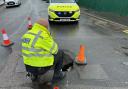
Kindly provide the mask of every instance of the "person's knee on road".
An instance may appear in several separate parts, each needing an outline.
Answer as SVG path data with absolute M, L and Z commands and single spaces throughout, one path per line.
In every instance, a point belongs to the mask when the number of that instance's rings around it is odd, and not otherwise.
M 63 58 L 64 52 L 61 50 L 60 49 L 56 55 L 54 55 L 54 59 L 55 71 L 56 72 L 61 70 L 63 65 Z
M 63 58 L 64 54 L 63 50 L 59 50 L 57 54 L 55 55 L 54 56 L 55 63 L 53 64 L 55 65 L 54 72 L 55 72 L 54 75 L 53 80 L 63 79 L 65 76 L 65 72 L 62 71 L 63 63 Z

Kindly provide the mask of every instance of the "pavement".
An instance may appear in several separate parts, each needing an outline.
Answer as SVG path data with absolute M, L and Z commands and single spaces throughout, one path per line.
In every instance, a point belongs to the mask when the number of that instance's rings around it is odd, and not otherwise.
M 108 24 L 104 21 L 99 20 L 87 15 L 85 10 L 81 10 L 81 16 L 80 21 L 78 24 L 68 23 L 61 24 L 57 23 L 49 25 L 49 29 L 51 32 L 53 37 L 59 45 L 60 48 L 68 50 L 72 53 L 74 59 L 79 50 L 79 46 L 82 44 L 86 46 L 86 53 L 88 65 L 84 66 L 85 65 L 81 66 L 75 65 L 73 70 L 69 72 L 67 72 L 67 76 L 62 80 L 54 84 L 54 86 L 58 86 L 62 89 L 128 89 L 128 55 L 128 34 L 122 28 L 118 29 L 110 24 Z M 40 17 L 48 19 L 47 8 L 49 4 L 44 1 L 40 0 L 22 0 L 22 4 L 20 7 L 16 7 L 6 8 L 3 5 L 0 9 L 0 29 L 5 28 L 10 39 L 15 44 L 10 47 L 4 47 L 0 46 L 0 89 L 54 89 L 52 88 L 47 86 L 37 84 L 37 85 L 32 84 L 30 80 L 26 78 L 26 74 L 25 69 L 23 64 L 23 60 L 21 56 L 21 38 L 23 34 L 27 31 L 27 22 L 28 24 L 27 18 L 30 16 L 32 19 L 32 23 L 33 23 Z M 0 35 L 0 42 L 4 41 L 2 40 L 2 35 Z
M 106 19 L 116 22 L 121 23 L 119 24 L 127 25 L 128 27 L 128 20 L 127 22 L 128 16 L 126 15 L 120 15 L 116 13 L 109 12 L 105 12 L 95 11 L 90 9 L 86 9 L 85 11 L 92 14 L 100 17 Z

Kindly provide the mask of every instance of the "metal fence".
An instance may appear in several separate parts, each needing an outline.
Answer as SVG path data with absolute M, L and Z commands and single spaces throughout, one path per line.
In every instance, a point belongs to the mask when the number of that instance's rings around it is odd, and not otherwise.
M 93 9 L 97 11 L 108 12 L 112 12 L 117 14 L 122 15 L 128 16 L 128 0 L 79 0 L 78 2 L 80 5 L 85 7 L 89 9 Z

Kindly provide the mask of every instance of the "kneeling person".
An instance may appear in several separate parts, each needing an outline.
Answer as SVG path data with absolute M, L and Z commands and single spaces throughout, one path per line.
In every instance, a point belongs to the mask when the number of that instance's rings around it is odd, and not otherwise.
M 63 59 L 63 51 L 58 50 L 58 46 L 56 42 L 55 42 L 50 34 L 50 33 L 48 29 L 48 21 L 47 21 L 43 19 L 39 19 L 34 25 L 33 28 L 25 33 L 22 38 L 22 54 L 25 66 L 26 66 L 26 71 L 34 76 L 35 77 L 31 79 L 34 81 L 38 79 L 38 75 L 41 75 L 47 72 L 50 68 L 54 66 L 54 73 L 55 71 L 53 79 L 58 78 L 63 78 L 65 74 L 61 71 L 62 67 Z

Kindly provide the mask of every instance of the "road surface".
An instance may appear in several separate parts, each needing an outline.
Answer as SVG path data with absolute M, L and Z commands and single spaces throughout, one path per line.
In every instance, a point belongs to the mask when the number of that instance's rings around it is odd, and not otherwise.
M 58 43 L 60 48 L 68 50 L 72 52 L 74 57 L 75 57 L 79 50 L 79 47 L 82 43 L 86 48 L 86 53 L 88 65 L 84 66 L 78 66 L 76 65 L 72 71 L 68 72 L 67 71 L 67 75 L 65 79 L 55 84 L 56 85 L 57 85 L 62 89 L 127 89 L 128 87 L 128 34 L 124 33 L 123 34 L 123 29 L 121 29 L 111 28 L 106 25 L 107 24 L 101 25 L 102 22 L 99 24 L 100 21 L 93 22 L 92 17 L 86 16 L 85 11 L 81 9 L 81 16 L 80 21 L 78 24 L 68 23 L 62 24 L 56 23 L 49 26 L 49 30 L 50 30 L 54 38 L 57 42 Z M 29 17 L 33 18 L 32 19 L 33 24 L 38 18 L 42 17 L 47 19 L 48 17 L 47 11 L 48 3 L 42 0 L 22 0 L 22 5 L 19 7 L 5 8 L 5 6 L 1 6 L 0 9 L 0 29 L 5 28 L 10 39 L 15 44 L 11 47 L 6 48 L 1 46 L 0 47 L 0 88 L 3 89 L 45 89 L 42 85 L 36 86 L 31 85 L 31 81 L 26 79 L 25 74 L 25 70 L 22 62 L 21 53 L 21 37 L 27 30 L 27 18 Z M 2 35 L 0 35 L 0 40 L 2 43 Z

